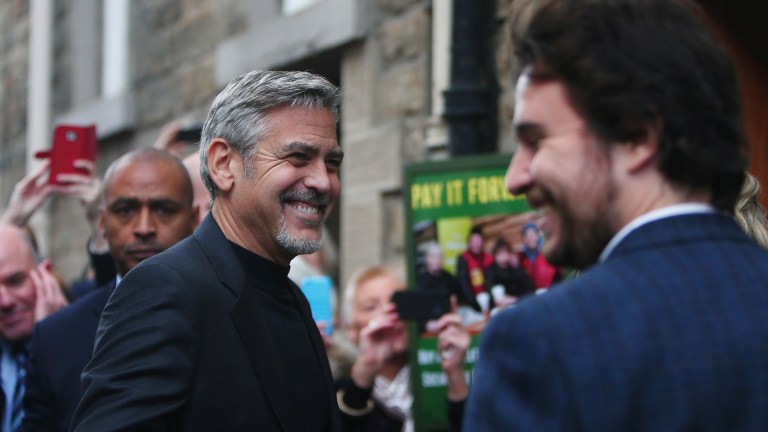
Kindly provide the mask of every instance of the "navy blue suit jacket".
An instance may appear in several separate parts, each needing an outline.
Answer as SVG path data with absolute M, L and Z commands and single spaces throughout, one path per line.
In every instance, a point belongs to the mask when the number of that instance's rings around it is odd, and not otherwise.
M 42 431 L 68 431 L 71 419 L 81 395 L 80 377 L 83 370 L 92 356 L 95 337 L 101 314 L 115 286 L 115 280 L 93 291 L 74 303 L 36 324 L 30 348 L 30 358 L 27 366 L 26 389 L 24 404 L 25 416 L 23 422 L 24 430 L 29 432 Z
M 768 430 L 768 253 L 747 238 L 728 215 L 701 214 L 671 217 L 646 224 L 628 235 L 605 261 L 544 295 L 525 301 L 494 317 L 483 335 L 464 424 L 466 431 L 747 431 Z

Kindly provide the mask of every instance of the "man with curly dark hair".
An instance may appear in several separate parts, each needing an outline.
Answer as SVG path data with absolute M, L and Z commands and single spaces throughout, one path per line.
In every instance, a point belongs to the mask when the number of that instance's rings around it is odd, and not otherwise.
M 551 264 L 583 269 L 580 276 L 495 316 L 484 333 L 464 425 L 467 431 L 664 431 L 762 431 L 768 424 L 768 320 L 768 253 L 742 233 L 731 215 L 744 177 L 746 164 L 735 73 L 732 63 L 699 19 L 701 13 L 694 2 L 683 0 L 519 0 L 514 44 L 522 67 L 517 86 L 514 121 L 520 145 L 507 171 L 507 187 L 514 194 L 526 194 L 530 204 L 541 211 L 539 226 L 545 237 L 542 252 Z

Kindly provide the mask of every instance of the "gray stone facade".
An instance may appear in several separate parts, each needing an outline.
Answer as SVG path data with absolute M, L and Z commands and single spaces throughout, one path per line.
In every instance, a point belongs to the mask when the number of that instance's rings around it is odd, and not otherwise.
M 428 147 L 425 140 L 434 108 L 431 101 L 432 12 L 435 4 L 448 0 L 323 0 L 293 16 L 283 16 L 274 0 L 130 0 L 129 37 L 130 74 L 127 91 L 115 99 L 99 96 L 99 53 L 103 48 L 101 39 L 86 36 L 99 33 L 104 0 L 53 0 L 52 123 L 96 121 L 100 130 L 98 169 L 102 174 L 110 162 L 129 149 L 151 145 L 164 124 L 177 118 L 203 119 L 213 97 L 223 85 L 238 74 L 254 68 L 308 67 L 339 81 L 344 93 L 340 140 L 347 156 L 342 173 L 343 191 L 334 235 L 338 237 L 341 286 L 357 266 L 379 263 L 403 264 L 405 232 L 401 194 L 403 164 L 433 158 L 434 142 Z M 15 183 L 25 173 L 27 76 L 29 12 L 26 1 L 7 1 L 0 4 L 0 173 L 0 209 L 5 206 Z M 89 233 L 79 204 L 70 199 L 55 199 L 41 212 L 48 222 L 37 235 L 45 238 L 45 251 L 67 281 L 79 277 L 86 264 L 85 243 Z M 510 68 L 511 57 L 505 20 L 510 0 L 497 2 L 497 70 L 501 89 L 499 149 L 509 153 L 513 147 L 512 131 L 506 125 L 511 117 L 512 95 Z
M 0 4 L 0 196 L 0 208 L 4 207 L 16 181 L 24 175 L 26 154 L 26 139 L 27 81 L 29 12 L 28 1 L 5 1 Z

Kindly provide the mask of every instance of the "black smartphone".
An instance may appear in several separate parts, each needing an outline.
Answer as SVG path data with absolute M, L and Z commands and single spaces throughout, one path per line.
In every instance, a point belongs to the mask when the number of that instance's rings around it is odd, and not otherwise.
M 185 141 L 193 143 L 199 143 L 201 139 L 201 135 L 204 123 L 202 122 L 197 122 L 190 124 L 186 125 L 180 128 L 176 136 L 176 141 Z
M 393 294 L 392 301 L 396 306 L 397 313 L 401 320 L 408 320 L 422 322 L 439 318 L 450 311 L 450 299 L 448 294 L 444 293 L 414 290 L 408 290 L 406 291 L 398 291 Z

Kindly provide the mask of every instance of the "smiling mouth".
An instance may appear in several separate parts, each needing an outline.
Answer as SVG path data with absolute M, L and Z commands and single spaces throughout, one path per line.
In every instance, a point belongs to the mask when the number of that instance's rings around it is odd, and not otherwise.
M 294 211 L 294 215 L 298 220 L 301 223 L 305 225 L 314 227 L 320 225 L 324 220 L 325 211 L 327 207 L 325 206 L 316 206 L 301 202 L 286 202 L 285 204 Z
M 11 325 L 19 321 L 22 315 L 22 311 L 17 309 L 10 312 L 5 312 L 0 315 L 0 320 L 5 326 Z
M 312 216 L 316 215 L 319 213 L 324 213 L 324 208 L 319 208 L 316 206 L 310 205 L 303 203 L 289 203 L 292 207 L 298 211 L 307 215 Z
M 312 225 L 316 225 L 322 222 L 330 202 L 330 197 L 311 189 L 295 190 L 285 192 L 281 195 L 280 200 L 283 205 L 289 207 L 294 210 L 299 218 L 305 223 Z

